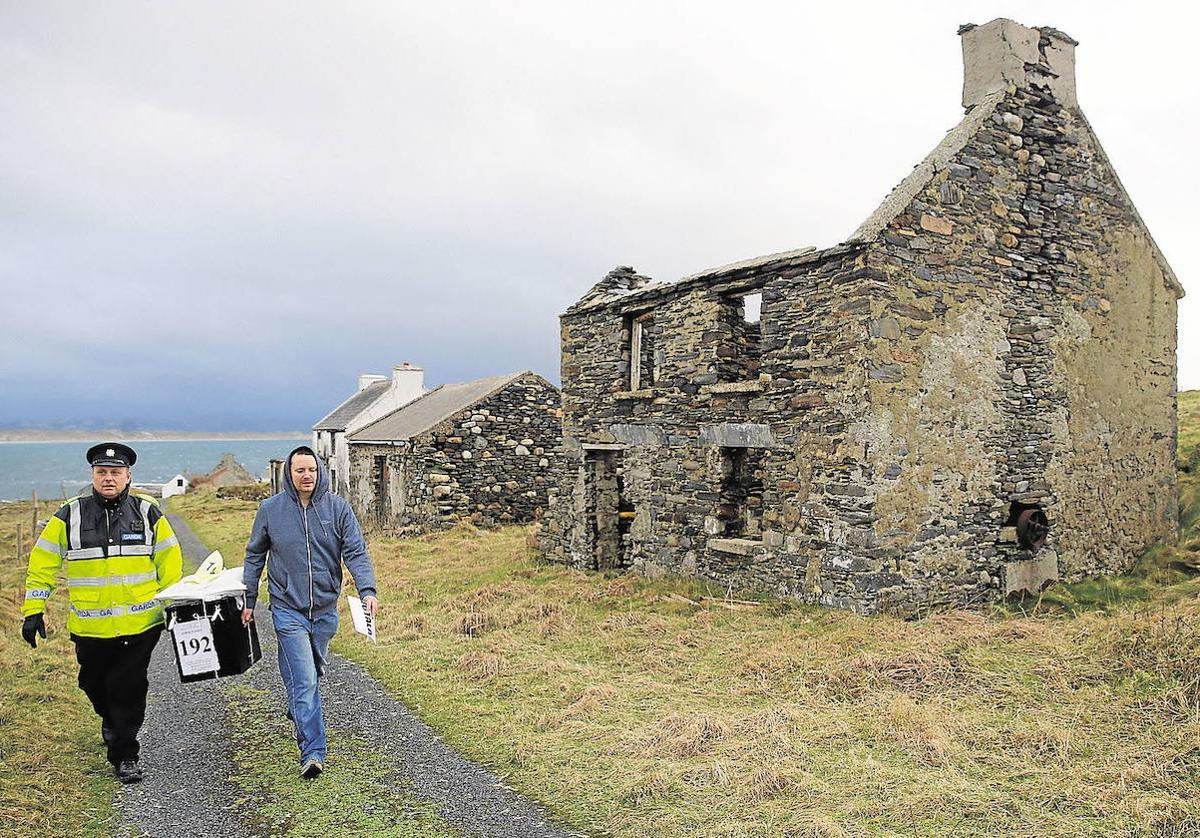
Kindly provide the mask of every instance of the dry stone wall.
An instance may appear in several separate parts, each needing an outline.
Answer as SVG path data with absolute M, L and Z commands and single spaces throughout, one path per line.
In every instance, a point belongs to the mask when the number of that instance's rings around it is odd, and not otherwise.
M 405 532 L 423 532 L 449 527 L 462 520 L 488 526 L 534 521 L 546 508 L 548 490 L 562 481 L 563 461 L 561 449 L 560 400 L 557 389 L 531 372 L 404 444 L 384 445 L 358 443 L 351 445 L 352 502 L 362 521 L 384 528 Z

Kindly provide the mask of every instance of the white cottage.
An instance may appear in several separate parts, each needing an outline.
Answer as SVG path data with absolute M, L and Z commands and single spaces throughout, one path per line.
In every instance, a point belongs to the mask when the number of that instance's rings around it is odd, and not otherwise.
M 321 457 L 330 473 L 331 486 L 336 493 L 345 497 L 348 493 L 349 453 L 346 436 L 389 414 L 424 394 L 424 370 L 406 362 L 393 367 L 392 377 L 364 373 L 358 377 L 358 390 L 313 426 L 312 448 Z
M 161 498 L 165 499 L 177 495 L 181 495 L 185 493 L 190 486 L 190 482 L 187 477 L 180 473 L 176 475 L 162 484 L 161 493 Z

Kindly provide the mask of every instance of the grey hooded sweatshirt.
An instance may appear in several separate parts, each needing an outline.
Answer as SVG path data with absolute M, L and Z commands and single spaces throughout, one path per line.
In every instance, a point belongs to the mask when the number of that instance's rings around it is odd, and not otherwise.
M 329 492 L 329 476 L 324 466 L 317 457 L 317 482 L 308 506 L 303 508 L 291 477 L 291 460 L 300 449 L 295 449 L 288 456 L 284 466 L 285 489 L 260 503 L 246 549 L 243 580 L 246 586 L 246 608 L 254 608 L 260 579 L 265 563 L 271 602 L 305 614 L 311 619 L 318 612 L 335 609 L 342 582 L 342 562 L 350 570 L 360 596 L 376 596 L 375 576 L 358 521 L 346 499 Z

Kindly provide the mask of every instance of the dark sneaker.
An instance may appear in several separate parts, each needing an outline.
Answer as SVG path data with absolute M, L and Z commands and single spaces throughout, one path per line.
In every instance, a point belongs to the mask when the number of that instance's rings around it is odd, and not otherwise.
M 123 784 L 128 784 L 140 782 L 143 778 L 143 772 L 137 760 L 122 760 L 114 767 L 114 772 L 119 781 Z
M 302 779 L 315 779 L 323 770 L 323 765 L 321 761 L 315 758 L 310 758 L 305 761 L 300 770 L 299 774 Z

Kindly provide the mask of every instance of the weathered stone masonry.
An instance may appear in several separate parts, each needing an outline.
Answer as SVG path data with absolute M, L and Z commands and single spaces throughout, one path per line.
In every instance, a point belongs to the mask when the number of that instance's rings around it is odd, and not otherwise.
M 1174 477 L 1176 301 L 1183 291 L 1138 216 L 1074 98 L 1073 40 L 1051 28 L 1036 30 L 1002 20 L 963 29 L 967 116 L 846 243 L 836 247 L 769 256 L 660 285 L 625 268 L 615 270 L 562 316 L 563 432 L 569 467 L 541 536 L 547 557 L 583 567 L 635 567 L 649 573 L 683 573 L 865 612 L 918 613 L 928 608 L 984 602 L 1053 579 L 1123 571 L 1147 545 L 1174 537 L 1177 511 Z M 1043 510 L 1051 522 L 1048 540 L 1037 552 L 1018 543 L 1014 524 L 1023 509 Z M 630 368 L 637 322 L 648 324 L 653 354 L 641 353 L 636 382 Z M 748 323 L 741 310 L 743 296 L 762 292 L 760 323 Z
M 352 482 L 349 500 L 365 525 L 406 532 L 432 531 L 466 521 L 487 526 L 531 521 L 540 517 L 547 504 L 547 491 L 562 480 L 560 401 L 558 390 L 535 373 L 527 372 L 506 378 L 500 387 L 403 440 L 367 441 L 377 434 L 369 426 L 351 437 L 350 454 Z M 400 411 L 421 409 L 420 399 Z M 437 390 L 422 399 L 435 397 Z

